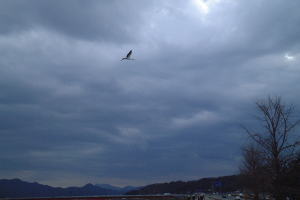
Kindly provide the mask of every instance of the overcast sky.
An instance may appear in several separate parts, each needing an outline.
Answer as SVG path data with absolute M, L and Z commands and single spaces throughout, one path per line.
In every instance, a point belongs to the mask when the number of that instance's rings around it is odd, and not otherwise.
M 239 125 L 252 123 L 256 100 L 272 95 L 282 96 L 287 103 L 292 103 L 300 109 L 300 1 L 292 0 L 104 0 L 25 0 L 0 0 L 0 178 L 20 178 L 27 181 L 34 181 L 55 186 L 74 186 L 89 183 L 107 183 L 115 185 L 137 185 L 178 180 L 192 180 L 206 177 L 228 175 L 237 173 L 241 157 L 240 147 L 247 142 L 246 135 Z M 132 48 L 134 61 L 119 61 Z

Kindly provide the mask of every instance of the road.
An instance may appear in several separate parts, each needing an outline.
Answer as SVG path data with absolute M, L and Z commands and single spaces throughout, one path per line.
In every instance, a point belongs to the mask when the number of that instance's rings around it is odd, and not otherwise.
M 205 196 L 205 200 L 235 200 L 235 198 L 231 196 L 231 197 L 222 198 L 222 195 L 212 195 L 206 194 Z

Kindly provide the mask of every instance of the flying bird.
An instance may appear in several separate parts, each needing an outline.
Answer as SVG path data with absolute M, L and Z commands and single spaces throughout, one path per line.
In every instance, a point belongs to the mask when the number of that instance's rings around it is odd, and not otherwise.
M 121 61 L 124 60 L 135 60 L 131 58 L 130 59 L 132 52 L 132 50 L 130 50 L 127 55 L 127 56 L 121 59 Z

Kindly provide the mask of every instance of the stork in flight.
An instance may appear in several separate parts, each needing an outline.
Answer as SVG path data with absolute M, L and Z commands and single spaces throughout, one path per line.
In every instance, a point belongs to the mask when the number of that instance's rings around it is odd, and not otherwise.
M 130 59 L 132 52 L 132 50 L 130 50 L 127 55 L 127 56 L 121 59 L 121 61 L 124 60 L 135 60 L 131 58 Z

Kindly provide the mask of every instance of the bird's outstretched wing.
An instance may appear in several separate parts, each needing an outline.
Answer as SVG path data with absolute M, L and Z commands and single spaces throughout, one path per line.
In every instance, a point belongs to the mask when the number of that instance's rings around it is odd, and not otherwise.
M 130 50 L 126 57 L 128 59 L 129 59 L 132 53 L 132 50 Z

